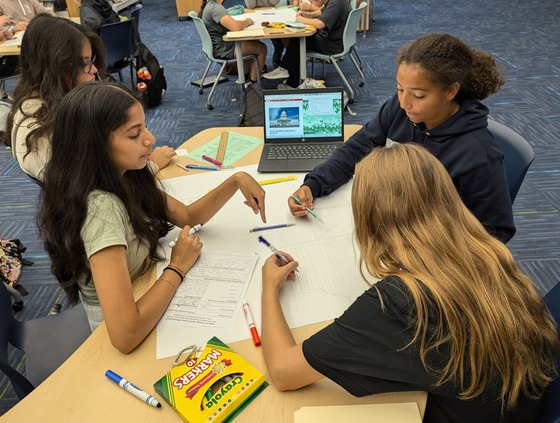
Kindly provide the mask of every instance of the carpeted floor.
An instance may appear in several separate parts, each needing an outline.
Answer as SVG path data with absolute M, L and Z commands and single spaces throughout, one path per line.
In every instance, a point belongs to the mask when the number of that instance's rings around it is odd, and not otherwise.
M 376 0 L 375 20 L 366 38 L 358 37 L 357 48 L 364 62 L 366 86 L 357 88 L 357 75 L 349 61 L 342 62 L 342 67 L 357 91 L 355 102 L 351 107 L 356 116 L 346 115 L 346 123 L 365 123 L 394 92 L 396 84 L 394 58 L 397 50 L 403 43 L 429 32 L 447 32 L 458 36 L 470 44 L 493 53 L 505 72 L 507 81 L 502 90 L 485 101 L 495 119 L 522 134 L 533 146 L 536 156 L 514 205 L 517 234 L 508 245 L 515 256 L 545 293 L 560 279 L 560 51 L 559 7 L 556 0 L 473 0 L 462 2 L 447 0 L 420 0 L 413 2 L 405 0 Z M 158 139 L 157 145 L 177 146 L 200 130 L 214 126 L 236 126 L 238 121 L 239 89 L 233 77 L 218 87 L 213 100 L 214 110 L 208 111 L 204 106 L 208 89 L 202 97 L 189 81 L 201 78 L 206 62 L 200 50 L 200 41 L 191 20 L 179 21 L 174 1 L 143 0 L 140 28 L 144 43 L 154 52 L 165 69 L 169 90 L 162 104 L 146 111 L 148 126 Z M 11 152 L 0 145 L 0 235 L 5 238 L 20 238 L 28 248 L 25 257 L 35 262 L 34 266 L 24 268 L 21 283 L 29 291 L 23 310 L 15 314 L 20 320 L 46 315 L 54 302 L 64 302 L 64 297 L 49 271 L 49 260 L 37 235 L 35 216 L 38 187 L 25 177 L 11 156 Z M 18 401 L 6 381 L 0 381 L 0 414 Z M 327 67 L 327 85 L 340 85 L 341 81 L 332 67 Z M 20 354 L 11 352 L 12 362 L 21 366 L 23 362 Z M 30 416 L 30 421 L 41 421 L 39 416 Z M 8 93 L 15 83 L 8 80 Z

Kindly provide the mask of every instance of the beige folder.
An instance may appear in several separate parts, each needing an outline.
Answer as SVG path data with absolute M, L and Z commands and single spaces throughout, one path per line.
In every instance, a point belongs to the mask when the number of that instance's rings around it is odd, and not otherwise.
M 332 406 L 302 407 L 294 413 L 294 423 L 338 423 L 343 422 L 362 423 L 421 423 L 422 421 L 417 404 L 413 402 L 411 403 L 366 404 L 360 405 Z

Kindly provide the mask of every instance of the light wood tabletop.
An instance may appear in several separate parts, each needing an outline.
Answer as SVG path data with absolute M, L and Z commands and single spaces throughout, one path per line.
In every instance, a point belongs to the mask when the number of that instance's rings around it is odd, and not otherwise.
M 241 36 L 244 32 L 251 33 L 251 31 L 234 31 L 223 36 L 223 41 L 235 42 L 235 53 L 238 69 L 243 69 L 243 61 L 241 47 L 241 41 L 281 38 L 299 38 L 300 62 L 300 80 L 303 81 L 306 77 L 307 72 L 306 49 L 306 43 L 305 38 L 316 34 L 316 28 L 307 26 L 304 31 L 298 32 L 291 32 L 284 28 L 279 29 L 265 27 L 263 35 L 243 37 Z M 252 13 L 260 13 L 274 9 L 268 8 L 259 8 L 255 9 L 246 9 L 245 13 L 250 19 Z M 245 82 L 244 74 L 241 71 L 238 76 L 238 80 L 242 87 Z M 227 35 L 229 34 L 235 35 L 232 37 Z
M 170 369 L 173 357 L 156 360 L 156 334 L 154 330 L 136 350 L 126 356 L 112 346 L 105 325 L 101 325 L 67 361 L 31 393 L 3 416 L 1 421 L 81 422 L 182 422 L 181 417 L 154 392 L 153 384 Z M 293 421 L 294 412 L 303 406 L 362 404 L 403 402 L 416 402 L 423 416 L 426 400 L 426 392 L 407 392 L 382 394 L 359 398 L 354 397 L 331 381 L 326 379 L 297 391 L 281 393 L 271 384 L 235 419 L 235 423 L 276 422 L 281 423 Z M 109 368 L 162 401 L 162 408 L 157 409 L 146 404 L 124 391 L 106 378 L 105 373 Z M 262 127 L 236 128 L 215 128 L 204 130 L 193 137 L 182 146 L 190 151 L 220 135 L 224 131 L 232 131 L 251 136 L 262 137 Z M 230 343 L 232 348 L 265 374 L 269 380 L 261 348 L 254 346 L 251 339 Z M 139 299 L 156 280 L 156 269 L 153 265 L 151 270 L 134 282 L 134 296 Z M 292 330 L 297 341 L 302 341 L 330 322 L 324 322 Z M 234 164 L 239 166 L 257 163 L 262 148 L 259 147 Z M 161 171 L 163 177 L 184 176 L 185 172 L 173 164 Z M 359 129 L 360 125 L 345 125 L 345 134 L 347 138 Z M 188 163 L 189 159 L 178 156 L 177 162 Z

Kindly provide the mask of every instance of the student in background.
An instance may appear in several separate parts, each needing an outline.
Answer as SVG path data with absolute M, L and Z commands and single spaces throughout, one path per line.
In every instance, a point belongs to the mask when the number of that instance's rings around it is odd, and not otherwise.
M 50 151 L 52 128 L 57 107 L 62 99 L 72 88 L 81 83 L 106 77 L 105 62 L 105 48 L 101 39 L 90 28 L 77 24 L 69 19 L 47 15 L 40 15 L 31 21 L 22 41 L 20 60 L 20 79 L 13 93 L 13 108 L 8 119 L 8 132 L 11 137 L 12 152 L 24 172 L 41 181 L 44 168 L 50 157 Z M 166 166 L 175 154 L 170 147 L 159 147 L 153 159 L 158 168 Z
M 222 0 L 203 0 L 199 16 L 203 21 L 210 35 L 213 46 L 213 53 L 216 58 L 227 59 L 231 59 L 235 58 L 234 46 L 236 43 L 223 41 L 223 37 L 229 31 L 239 31 L 253 24 L 253 20 L 249 18 L 239 21 L 232 18 L 222 4 Z M 251 82 L 256 82 L 260 73 L 265 69 L 265 65 L 267 53 L 267 48 L 265 44 L 257 40 L 241 41 L 242 55 L 253 55 L 257 56 L 258 70 L 255 66 L 254 61 L 247 61 L 246 64 Z M 245 70 L 238 70 L 239 73 Z
M 79 85 L 64 97 L 57 111 L 53 132 L 52 157 L 45 171 L 39 215 L 40 230 L 51 260 L 51 269 L 73 303 L 81 297 L 93 330 L 104 319 L 112 344 L 121 352 L 128 353 L 135 349 L 155 326 L 167 308 L 174 294 L 201 252 L 202 244 L 198 236 L 188 234 L 191 226 L 207 223 L 238 190 L 243 194 L 249 207 L 265 221 L 265 192 L 255 180 L 245 172 L 235 173 L 203 197 L 187 206 L 163 192 L 158 182 L 147 166 L 155 139 L 147 128 L 142 104 L 127 87 L 116 84 L 92 82 Z M 159 259 L 158 240 L 167 234 L 173 224 L 183 229 L 172 251 L 169 265 L 151 288 L 136 302 L 133 296 L 132 281 L 147 270 L 153 261 Z
M 17 56 L 0 56 L 0 77 L 6 77 L 15 74 L 17 69 L 18 64 L 18 60 Z M 0 16 L 0 42 L 12 39 L 16 30 L 10 24 L 11 18 L 8 16 Z M 0 100 L 7 96 L 3 90 L 3 85 L 0 94 Z
M 95 32 L 99 33 L 103 25 L 107 24 L 120 22 L 120 17 L 113 9 L 111 3 L 107 0 L 72 0 L 80 5 L 80 22 L 81 24 L 90 26 Z
M 296 21 L 316 27 L 317 31 L 314 35 L 305 38 L 307 49 L 326 54 L 334 54 L 343 51 L 343 33 L 351 8 L 348 0 L 312 0 L 311 3 L 298 2 L 299 10 L 296 15 Z M 294 88 L 300 85 L 300 62 L 299 37 L 290 38 L 279 67 L 268 73 L 262 74 L 265 79 L 287 79 L 285 85 L 278 88 Z
M 248 9 L 254 9 L 258 7 L 260 8 L 267 7 L 274 7 L 287 4 L 285 0 L 245 0 L 245 4 Z M 274 49 L 272 59 L 273 67 L 275 68 L 279 66 L 281 61 L 284 50 L 284 43 L 282 38 L 271 39 Z
M 273 383 L 281 390 L 295 390 L 327 377 L 354 395 L 360 397 L 377 393 L 421 390 L 429 393 L 423 422 L 508 422 L 513 421 L 536 422 L 541 398 L 556 372 L 557 334 L 553 321 L 529 277 L 522 272 L 503 243 L 492 237 L 464 205 L 446 170 L 438 160 L 424 148 L 414 143 L 394 144 L 390 147 L 376 148 L 357 164 L 352 194 L 352 206 L 356 237 L 364 280 L 381 279 L 366 291 L 333 323 L 300 344 L 295 342 L 284 317 L 279 298 L 282 285 L 296 283 L 294 271 L 299 265 L 292 260 L 288 265 L 271 256 L 263 265 L 262 320 L 262 346 L 265 360 Z
M 0 15 L 11 16 L 10 24 L 13 25 L 12 31 L 14 33 L 17 31 L 24 31 L 27 27 L 28 23 L 36 16 L 40 14 L 49 14 L 56 17 L 56 15 L 53 10 L 48 8 L 44 7 L 42 3 L 36 0 L 0 0 Z
M 440 160 L 449 173 L 464 203 L 492 235 L 506 243 L 515 233 L 512 208 L 503 162 L 503 155 L 487 127 L 488 108 L 479 101 L 500 90 L 504 82 L 499 66 L 490 54 L 470 47 L 456 37 L 446 34 L 428 34 L 403 46 L 397 54 L 397 93 L 383 105 L 375 117 L 332 154 L 326 162 L 318 166 L 305 177 L 303 186 L 293 194 L 301 200 L 301 206 L 289 197 L 288 204 L 294 217 L 307 215 L 306 207 L 313 209 L 313 199 L 330 193 L 351 179 L 357 162 L 374 148 L 385 145 L 388 139 L 399 142 L 417 142 L 424 146 Z

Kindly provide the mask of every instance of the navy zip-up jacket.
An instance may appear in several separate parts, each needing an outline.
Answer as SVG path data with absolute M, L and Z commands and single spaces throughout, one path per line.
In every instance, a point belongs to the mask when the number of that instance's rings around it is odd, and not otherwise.
M 423 124 L 413 124 L 400 106 L 397 93 L 393 98 L 383 104 L 375 117 L 345 143 L 334 151 L 327 161 L 317 167 L 305 177 L 304 182 L 311 190 L 315 198 L 329 194 L 352 178 L 355 170 L 355 164 L 375 147 L 385 146 L 387 138 L 400 143 L 413 142 L 419 143 L 437 157 L 447 170 L 466 206 L 492 234 L 505 243 L 511 239 L 515 233 L 512 208 L 503 162 L 503 155 L 487 127 L 488 108 L 478 101 L 470 99 L 464 100 L 460 105 L 460 110 L 439 126 L 428 131 Z

